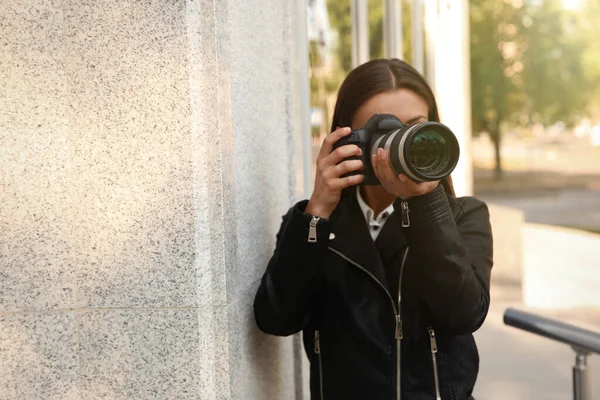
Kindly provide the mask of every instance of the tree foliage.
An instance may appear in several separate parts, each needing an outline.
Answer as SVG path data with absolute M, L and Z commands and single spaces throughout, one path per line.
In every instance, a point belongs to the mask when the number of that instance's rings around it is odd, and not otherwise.
M 599 32 L 587 13 L 565 10 L 559 1 L 487 0 L 470 0 L 472 114 L 474 131 L 488 131 L 496 147 L 496 177 L 501 178 L 500 146 L 503 127 L 509 124 L 527 126 L 535 123 L 552 124 L 560 121 L 569 125 L 578 122 L 588 111 L 598 86 L 600 76 L 598 58 L 589 50 L 594 34 L 598 37 Z M 586 56 L 591 66 L 584 63 Z
M 577 21 L 578 31 L 585 46 L 581 60 L 582 68 L 586 79 L 590 86 L 590 113 L 600 124 L 600 24 L 600 2 L 596 0 L 587 0 L 577 15 L 578 23 Z
M 581 9 L 565 10 L 561 0 L 470 0 L 470 18 L 472 125 L 475 132 L 489 132 L 496 148 L 496 173 L 499 178 L 502 171 L 500 153 L 502 133 L 507 126 L 528 126 L 538 123 L 548 125 L 561 121 L 568 125 L 574 124 L 595 109 L 600 112 L 600 19 L 600 0 L 581 0 Z M 328 76 L 326 83 L 321 82 L 320 93 L 332 96 L 342 79 L 352 69 L 350 0 L 326 0 L 330 24 L 337 35 L 336 57 L 338 70 Z M 383 26 L 383 0 L 369 0 L 369 28 L 370 58 L 384 57 Z M 411 62 L 411 40 L 410 1 L 403 0 L 403 34 L 405 59 Z

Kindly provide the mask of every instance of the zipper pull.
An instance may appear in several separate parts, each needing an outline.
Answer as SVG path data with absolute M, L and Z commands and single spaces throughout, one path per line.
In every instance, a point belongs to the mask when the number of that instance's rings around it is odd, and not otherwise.
M 431 353 L 433 354 L 437 353 L 438 349 L 437 348 L 437 343 L 434 330 L 430 327 L 426 328 L 428 329 L 430 338 Z
M 395 339 L 399 339 L 397 340 L 403 339 L 403 330 L 402 319 L 401 315 L 396 315 L 396 322 Z
M 315 337 L 314 350 L 315 354 L 320 354 L 320 337 L 319 332 L 317 329 L 315 332 Z
M 410 212 L 408 204 L 406 201 L 402 201 L 401 204 L 401 226 L 404 227 L 409 227 L 410 225 L 410 221 L 409 212 Z
M 313 243 L 317 242 L 317 233 L 316 228 L 317 224 L 320 219 L 319 217 L 313 216 L 310 223 L 309 228 L 308 241 L 309 243 Z

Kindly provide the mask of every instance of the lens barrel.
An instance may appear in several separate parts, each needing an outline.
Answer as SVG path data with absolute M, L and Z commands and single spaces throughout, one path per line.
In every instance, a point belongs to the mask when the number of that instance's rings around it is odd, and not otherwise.
M 460 153 L 459 145 L 455 136 L 449 128 L 442 124 L 434 122 L 426 122 L 400 128 L 390 132 L 377 139 L 373 144 L 372 151 L 382 148 L 389 151 L 391 166 L 397 174 L 404 173 L 414 180 L 418 182 L 439 180 L 449 175 L 457 165 Z

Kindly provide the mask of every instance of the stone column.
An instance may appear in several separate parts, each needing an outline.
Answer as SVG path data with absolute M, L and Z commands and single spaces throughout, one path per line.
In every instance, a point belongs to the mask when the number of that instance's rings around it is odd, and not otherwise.
M 294 134 L 297 124 L 291 4 L 287 2 L 235 0 L 140 1 L 116 0 L 13 0 L 0 3 L 0 383 L 0 399 L 289 399 L 295 391 L 292 340 L 267 337 L 256 331 L 252 313 L 253 295 L 273 248 L 280 217 L 295 198 Z
M 437 1 L 425 2 L 427 46 L 427 78 L 432 85 L 437 99 L 441 122 L 450 127 L 457 137 L 460 148 L 460 158 L 458 164 L 452 175 L 457 196 L 473 195 L 473 181 L 471 147 L 472 128 L 471 123 L 470 57 L 469 26 L 469 5 L 467 0 L 439 0 Z

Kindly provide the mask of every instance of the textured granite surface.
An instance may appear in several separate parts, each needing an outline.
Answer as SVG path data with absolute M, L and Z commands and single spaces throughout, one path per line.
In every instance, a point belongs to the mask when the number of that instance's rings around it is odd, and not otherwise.
M 9 400 L 42 399 L 47 400 L 77 400 L 81 398 L 78 388 L 78 349 L 76 316 L 72 313 L 55 312 L 46 314 L 38 313 L 29 313 L 22 315 L 0 315 L 0 400 Z
M 274 236 L 264 233 L 277 231 L 281 222 L 281 216 L 286 212 L 289 205 L 290 169 L 289 161 L 293 152 L 292 143 L 294 120 L 292 107 L 283 105 L 290 104 L 290 89 L 292 78 L 285 62 L 290 58 L 289 47 L 283 34 L 273 35 L 271 31 L 286 32 L 286 8 L 274 7 L 270 0 L 258 0 L 254 2 L 238 1 L 230 2 L 230 19 L 235 22 L 236 29 L 231 29 L 232 55 L 231 81 L 232 87 L 232 112 L 235 143 L 234 148 L 236 197 L 235 202 L 237 221 L 237 259 L 228 272 L 227 294 L 234 298 L 246 291 L 251 284 L 261 277 L 274 245 Z M 268 26 L 258 27 L 252 22 L 259 20 L 272 21 Z M 243 59 L 244 63 L 234 61 Z
M 248 288 L 239 301 L 234 302 L 226 307 L 205 307 L 200 309 L 199 317 L 200 321 L 200 391 L 202 399 L 283 399 L 292 398 L 295 388 L 292 338 L 278 338 L 262 334 L 257 329 L 253 318 L 251 298 L 256 290 L 257 284 Z
M 48 1 L 18 0 L 0 4 L 0 37 L 9 39 L 0 48 L 0 149 L 0 202 L 0 399 L 289 399 L 295 391 L 292 339 L 277 339 L 257 332 L 252 311 L 253 293 L 271 255 L 280 218 L 295 197 L 294 134 L 298 132 L 297 80 L 294 73 L 291 3 L 266 1 L 206 0 L 181 2 L 150 0 Z
M 203 157 L 195 159 L 206 184 L 196 191 L 199 199 L 206 198 L 203 217 L 211 223 L 200 225 L 205 233 L 199 256 L 212 267 L 199 269 L 199 302 L 207 306 L 200 308 L 201 378 L 201 393 L 208 399 L 270 399 L 289 398 L 294 392 L 293 366 L 291 340 L 269 337 L 258 332 L 253 319 L 252 302 L 256 287 L 271 254 L 281 215 L 288 208 L 292 196 L 294 159 L 291 155 L 294 123 L 289 46 L 284 45 L 290 6 L 275 7 L 267 1 L 253 2 L 232 1 L 228 2 L 200 2 L 199 9 L 190 8 L 190 40 L 192 113 L 208 124 L 194 126 L 195 132 L 202 140 L 195 144 Z M 269 25 L 256 25 L 255 20 L 272 21 Z M 216 23 L 212 27 L 208 15 L 214 14 Z
M 251 298 L 258 284 L 248 287 L 240 300 L 228 306 L 227 324 L 229 333 L 228 340 L 230 370 L 229 375 L 230 399 L 293 399 L 295 391 L 293 347 L 292 337 L 282 338 L 265 335 L 257 331 L 252 312 L 252 302 L 245 300 Z
M 106 310 L 81 313 L 79 320 L 81 387 L 81 397 L 87 399 L 198 399 L 200 394 L 198 373 L 199 365 L 198 327 L 199 323 L 196 310 Z
M 0 312 L 70 308 L 75 299 L 75 279 L 70 254 L 71 244 L 69 239 L 71 218 L 69 143 L 67 124 L 66 79 L 63 62 L 63 12 L 52 2 L 0 1 Z
M 194 230 L 191 150 L 187 24 L 185 2 L 89 0 L 64 3 L 66 66 L 69 88 L 72 170 L 72 190 L 74 198 L 73 238 L 74 256 L 78 266 L 79 303 L 81 307 L 167 307 L 196 305 L 196 273 L 194 263 Z
M 205 122 L 192 124 L 194 143 L 196 175 L 200 183 L 196 187 L 197 211 L 202 233 L 197 240 L 199 257 L 212 268 L 199 268 L 199 304 L 225 305 L 235 301 L 262 274 L 274 243 L 274 232 L 278 229 L 281 216 L 290 204 L 294 177 L 290 172 L 295 168 L 292 143 L 296 117 L 294 113 L 290 58 L 288 25 L 289 5 L 274 7 L 266 1 L 252 3 L 242 1 L 220 2 L 188 3 L 190 48 L 192 120 Z M 271 24 L 257 26 L 253 21 L 268 18 Z M 283 33 L 274 36 L 273 31 Z
M 229 76 L 228 56 L 230 49 L 227 37 L 230 26 L 227 17 L 227 2 L 202 1 L 188 3 L 188 25 L 190 72 L 189 76 L 193 148 L 195 204 L 197 208 L 196 220 L 200 231 L 196 237 L 198 260 L 198 297 L 200 305 L 216 305 L 223 306 L 227 304 L 226 284 L 227 280 L 227 266 L 235 262 L 236 246 L 236 234 L 234 201 L 235 193 L 233 178 L 233 129 L 231 123 L 231 86 Z

